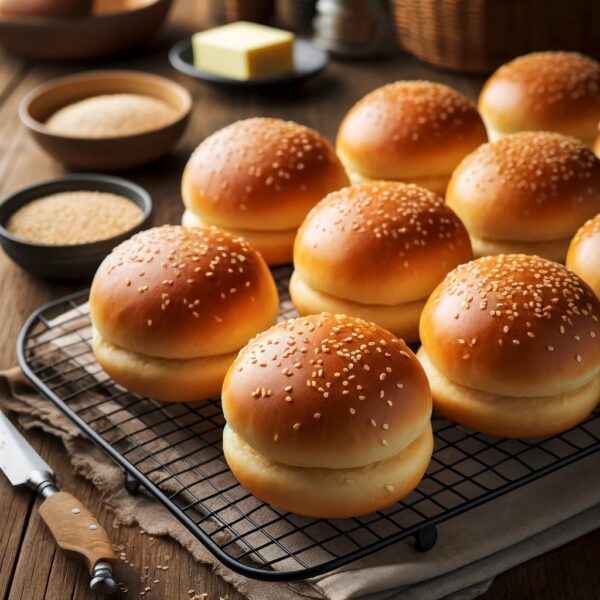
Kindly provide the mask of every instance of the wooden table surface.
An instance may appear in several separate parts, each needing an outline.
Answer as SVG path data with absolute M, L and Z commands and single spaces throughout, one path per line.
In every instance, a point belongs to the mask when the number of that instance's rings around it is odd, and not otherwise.
M 174 153 L 159 162 L 125 174 L 149 190 L 155 202 L 155 224 L 178 223 L 183 211 L 179 188 L 182 169 L 191 151 L 209 133 L 239 118 L 266 115 L 292 119 L 314 127 L 332 140 L 342 115 L 361 96 L 386 82 L 402 78 L 432 79 L 450 84 L 475 99 L 482 82 L 479 78 L 462 76 L 434 69 L 406 57 L 379 59 L 361 62 L 333 62 L 325 74 L 300 89 L 290 89 L 266 96 L 244 91 L 226 91 L 185 79 L 170 68 L 166 59 L 167 47 L 194 29 L 189 0 L 180 0 L 160 37 L 149 49 L 93 67 L 133 68 L 166 75 L 183 83 L 195 97 L 193 118 L 185 137 Z M 128 547 L 134 566 L 118 561 L 117 577 L 129 591 L 122 598 L 138 598 L 145 585 L 141 580 L 144 565 L 156 565 L 167 556 L 172 557 L 169 571 L 160 571 L 145 598 L 167 600 L 189 599 L 188 589 L 212 599 L 242 600 L 242 596 L 169 539 L 151 539 L 136 527 L 112 528 L 112 515 L 103 508 L 99 493 L 86 481 L 73 475 L 60 442 L 41 433 L 26 434 L 48 463 L 55 467 L 60 483 L 87 504 L 94 511 L 113 537 L 113 542 Z M 88 575 L 84 570 L 66 559 L 57 551 L 36 510 L 38 502 L 28 490 L 14 491 L 0 475 L 0 599 L 84 600 L 96 597 L 87 591 Z M 17 118 L 17 107 L 24 94 L 37 84 L 63 74 L 90 67 L 85 65 L 41 64 L 0 54 L 0 194 L 4 195 L 25 185 L 63 173 L 64 169 L 41 151 L 29 137 Z M 600 530 L 515 568 L 497 578 L 484 598 L 488 600 L 512 599 L 545 600 L 563 599 L 596 600 L 600 597 Z M 19 329 L 30 312 L 42 303 L 72 291 L 73 287 L 49 283 L 30 277 L 0 252 L 0 368 L 15 364 L 15 342 Z

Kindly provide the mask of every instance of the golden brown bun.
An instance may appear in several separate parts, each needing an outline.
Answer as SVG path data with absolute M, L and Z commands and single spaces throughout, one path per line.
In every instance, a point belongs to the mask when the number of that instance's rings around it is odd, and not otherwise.
M 329 195 L 312 210 L 298 231 L 294 248 L 294 260 L 295 268 L 302 280 L 315 289 L 345 299 L 366 304 L 396 305 L 426 298 L 447 273 L 457 265 L 471 259 L 472 255 L 467 231 L 457 216 L 444 203 L 442 198 L 429 191 L 414 185 L 395 182 L 375 182 L 345 188 Z
M 116 381 L 124 387 L 139 394 L 168 402 L 188 402 L 219 396 L 225 375 L 236 356 L 236 352 L 226 354 L 185 359 L 177 359 L 157 358 L 128 350 L 104 340 L 98 332 L 94 331 L 92 346 L 96 359 L 102 368 Z
M 48 16 L 59 17 L 79 16 L 89 14 L 92 8 L 92 0 L 0 0 L 0 16 Z
M 596 155 L 596 156 L 600 157 L 600 134 L 597 135 L 594 146 L 594 151 Z
M 222 399 L 224 416 L 232 430 L 261 455 L 289 466 L 345 469 L 359 467 L 391 458 L 406 449 L 422 432 L 429 423 L 431 411 L 431 398 L 427 379 L 417 359 L 404 342 L 374 324 L 343 315 L 321 314 L 285 321 L 260 334 L 241 351 L 228 373 L 223 386 Z
M 490 139 L 496 139 L 517 131 L 554 131 L 579 138 L 588 145 L 592 145 L 600 118 L 600 63 L 589 57 L 573 52 L 537 52 L 522 56 L 500 67 L 485 84 L 479 99 L 479 110 L 488 128 Z
M 499 255 L 479 259 L 458 267 L 447 276 L 430 297 L 421 316 L 420 333 L 422 344 L 432 364 L 449 380 L 461 385 L 494 395 L 521 397 L 550 396 L 568 393 L 581 388 L 597 377 L 600 372 L 600 301 L 582 280 L 563 266 L 536 256 L 516 255 Z
M 186 207 L 206 222 L 221 227 L 239 230 L 280 231 L 298 227 L 311 207 L 330 192 L 348 184 L 348 178 L 330 143 L 316 131 L 293 122 L 270 118 L 254 118 L 236 122 L 214 133 L 198 146 L 185 167 L 182 183 L 182 194 Z
M 575 390 L 554 395 L 530 397 L 506 396 L 481 391 L 461 385 L 448 379 L 434 366 L 422 346 L 417 355 L 427 374 L 431 386 L 435 409 L 448 418 L 465 427 L 494 436 L 514 438 L 529 438 L 553 435 L 569 429 L 584 420 L 594 409 L 600 399 L 600 375 Z
M 278 298 L 273 278 L 262 258 L 245 241 L 215 229 L 187 228 L 179 226 L 163 226 L 141 232 L 117 247 L 103 262 L 95 275 L 90 294 L 90 310 L 92 321 L 104 340 L 131 351 L 155 357 L 175 359 L 195 358 L 225 354 L 238 350 L 254 335 L 274 323 L 278 310 Z
M 419 177 L 411 178 L 410 184 L 411 183 L 431 191 L 443 197 L 445 195 L 448 183 L 450 179 L 450 174 L 441 176 Z M 358 173 L 350 171 L 348 173 L 351 184 L 358 184 L 376 181 L 381 181 L 378 179 L 371 179 L 358 174 Z
M 485 128 L 474 104 L 459 92 L 441 84 L 424 81 L 399 81 L 378 88 L 363 98 L 348 112 L 339 128 L 336 145 L 339 156 L 349 173 L 355 173 L 362 178 L 416 182 L 421 178 L 448 176 L 464 156 L 488 140 Z
M 366 514 L 390 506 L 403 498 L 416 487 L 427 469 L 433 449 L 433 436 L 429 422 L 421 434 L 402 452 L 385 460 L 363 467 L 344 469 L 303 468 L 286 465 L 272 460 L 260 454 L 234 433 L 230 427 L 225 427 L 223 437 L 223 450 L 230 469 L 243 486 L 254 495 L 278 508 L 311 517 L 320 518 L 345 518 Z
M 464 222 L 471 235 L 486 240 L 504 242 L 562 242 L 571 237 L 582 223 L 600 211 L 600 161 L 587 146 L 574 138 L 548 132 L 524 132 L 509 136 L 499 141 L 483 145 L 464 159 L 454 172 L 448 187 L 446 201 Z
M 278 265 L 291 263 L 293 255 L 293 244 L 298 229 L 275 231 L 241 230 L 235 230 L 228 228 L 218 228 L 228 232 L 237 237 L 242 237 L 249 243 L 251 247 L 258 251 L 268 265 Z M 186 209 L 182 217 L 182 225 L 189 227 L 209 227 L 209 225 L 194 213 Z
M 473 250 L 473 254 L 475 258 L 492 255 L 507 254 L 518 254 L 537 255 L 556 262 L 564 263 L 571 238 L 566 238 L 550 241 L 504 241 L 481 238 L 471 233 L 470 237 Z
M 566 267 L 573 271 L 591 287 L 598 297 L 600 297 L 600 213 L 583 225 L 578 231 L 571 242 L 567 256 Z
M 364 304 L 347 300 L 316 290 L 303 281 L 296 270 L 292 275 L 289 286 L 289 290 L 293 305 L 301 316 L 326 312 L 350 315 L 375 323 L 408 342 L 414 342 L 418 340 L 418 328 L 420 315 L 426 302 L 426 298 L 394 305 Z

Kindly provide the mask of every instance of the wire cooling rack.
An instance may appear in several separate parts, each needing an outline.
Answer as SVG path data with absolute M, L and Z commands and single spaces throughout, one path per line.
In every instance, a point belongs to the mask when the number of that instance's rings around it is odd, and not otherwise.
M 436 524 L 494 499 L 600 449 L 600 411 L 593 414 L 581 425 L 560 435 L 532 441 L 498 439 L 466 430 L 434 415 L 435 449 L 428 471 L 417 490 L 392 507 L 358 518 L 338 520 L 315 520 L 276 510 L 247 493 L 230 473 L 222 454 L 221 437 L 224 422 L 219 399 L 193 404 L 163 404 L 127 391 L 111 381 L 95 362 L 90 346 L 91 330 L 87 306 L 88 292 L 82 291 L 51 303 L 34 312 L 24 327 L 18 341 L 19 366 L 40 392 L 57 406 L 138 483 L 167 508 L 225 565 L 246 576 L 266 580 L 291 580 L 320 575 L 406 538 L 414 538 L 416 550 L 429 550 L 437 540 Z M 274 270 L 281 299 L 280 319 L 296 316 L 288 295 L 289 267 Z

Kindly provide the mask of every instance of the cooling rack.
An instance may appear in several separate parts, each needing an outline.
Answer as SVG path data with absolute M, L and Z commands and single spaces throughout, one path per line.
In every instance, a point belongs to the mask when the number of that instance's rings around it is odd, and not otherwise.
M 124 469 L 130 483 L 141 486 L 160 502 L 226 566 L 246 576 L 264 580 L 291 580 L 311 577 L 330 571 L 402 540 L 413 539 L 416 550 L 425 551 L 433 547 L 437 539 L 437 524 L 492 500 L 600 449 L 600 412 L 596 412 L 577 427 L 563 434 L 532 441 L 497 439 L 467 430 L 434 415 L 435 449 L 428 472 L 417 489 L 404 500 L 387 509 L 357 518 L 338 520 L 309 519 L 272 508 L 246 492 L 229 471 L 222 454 L 221 434 L 224 421 L 218 399 L 196 404 L 165 404 L 128 392 L 109 379 L 95 362 L 90 346 L 91 330 L 87 305 L 88 291 L 82 291 L 45 305 L 32 314 L 20 334 L 17 351 L 22 371 L 41 393 L 69 417 L 96 444 Z M 289 267 L 274 270 L 281 301 L 280 319 L 296 316 L 288 295 Z

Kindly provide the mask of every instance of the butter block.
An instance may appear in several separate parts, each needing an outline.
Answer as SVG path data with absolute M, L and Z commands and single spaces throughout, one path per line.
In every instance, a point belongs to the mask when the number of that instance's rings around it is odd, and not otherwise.
M 286 73 L 293 69 L 293 55 L 294 35 L 286 31 L 249 22 L 241 21 L 194 34 L 192 40 L 194 63 L 198 69 L 226 77 L 241 80 L 274 76 Z

